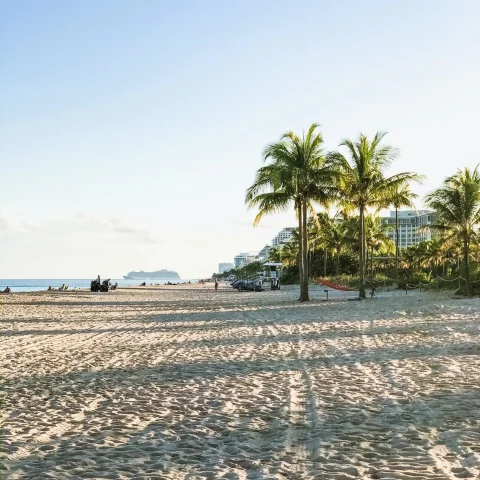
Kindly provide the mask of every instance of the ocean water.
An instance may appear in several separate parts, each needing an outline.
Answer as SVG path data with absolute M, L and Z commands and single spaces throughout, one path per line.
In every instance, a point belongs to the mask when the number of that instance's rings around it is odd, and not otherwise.
M 0 289 L 3 290 L 8 286 L 11 288 L 12 292 L 19 292 L 42 291 L 47 290 L 49 286 L 56 288 L 61 287 L 63 283 L 68 286 L 69 290 L 75 288 L 90 288 L 91 279 L 0 279 Z M 170 279 L 153 279 L 155 280 L 145 279 L 147 285 L 154 284 L 158 284 L 162 285 L 169 281 L 172 283 L 194 282 L 197 280 L 189 279 L 172 280 Z M 110 279 L 111 283 L 116 283 L 117 281 L 119 287 L 130 286 L 138 286 L 145 280 L 128 280 L 121 278 L 123 279 Z

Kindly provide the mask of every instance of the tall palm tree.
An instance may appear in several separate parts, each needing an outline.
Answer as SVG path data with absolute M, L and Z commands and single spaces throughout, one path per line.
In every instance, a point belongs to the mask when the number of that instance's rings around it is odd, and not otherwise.
M 479 165 L 474 169 L 464 168 L 446 179 L 441 187 L 426 196 L 426 204 L 435 211 L 436 223 L 432 228 L 442 231 L 450 238 L 457 236 L 461 239 L 462 245 L 463 266 L 466 283 L 467 296 L 472 297 L 469 267 L 470 247 L 472 242 L 478 235 L 478 226 L 480 222 L 480 178 Z
M 345 207 L 359 212 L 360 229 L 359 242 L 359 270 L 360 282 L 359 294 L 360 298 L 366 298 L 365 271 L 366 263 L 365 215 L 368 208 L 378 209 L 393 201 L 395 191 L 401 186 L 419 178 L 417 174 L 410 172 L 401 173 L 385 178 L 385 171 L 397 156 L 397 150 L 388 145 L 380 145 L 385 133 L 377 132 L 371 141 L 362 133 L 357 141 L 345 140 L 339 145 L 346 148 L 348 153 L 348 159 L 340 152 L 331 152 L 328 156 L 329 161 L 341 169 L 341 174 L 339 186 L 343 193 L 343 203 Z
M 299 137 L 293 132 L 288 132 L 281 136 L 280 141 L 267 146 L 264 151 L 264 161 L 272 160 L 269 164 L 262 167 L 257 171 L 254 183 L 247 190 L 245 200 L 249 208 L 258 207 L 258 213 L 253 224 L 257 226 L 264 215 L 286 210 L 293 203 L 298 221 L 299 241 L 300 301 L 309 301 L 308 282 L 308 247 L 307 214 L 308 210 L 315 215 L 313 202 L 327 203 L 334 191 L 332 184 L 334 172 L 326 162 L 323 153 L 323 138 L 321 133 L 317 131 L 318 125 L 312 124 L 307 133 Z
M 402 207 L 415 208 L 414 200 L 419 196 L 412 192 L 408 183 L 399 186 L 395 189 L 391 204 L 395 210 L 395 275 L 398 279 L 399 245 L 399 229 L 398 210 Z M 421 178 L 419 175 L 419 182 Z

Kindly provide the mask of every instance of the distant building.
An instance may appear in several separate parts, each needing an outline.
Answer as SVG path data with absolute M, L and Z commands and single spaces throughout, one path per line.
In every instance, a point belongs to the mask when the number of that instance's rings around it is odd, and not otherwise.
M 398 211 L 399 243 L 399 248 L 405 248 L 414 245 L 432 238 L 431 232 L 427 229 L 421 229 L 421 227 L 432 224 L 434 212 L 427 210 L 408 210 L 404 211 Z M 390 215 L 387 217 L 382 217 L 381 219 L 383 223 L 392 227 L 392 230 L 388 232 L 389 238 L 395 242 L 396 238 L 395 225 L 395 211 L 390 211 Z
M 218 269 L 218 273 L 221 274 L 233 269 L 234 268 L 234 264 L 232 263 L 219 263 Z
M 257 253 L 253 253 L 249 252 L 251 253 L 241 253 L 235 256 L 234 259 L 234 264 L 236 268 L 240 268 L 257 260 L 258 260 Z
M 264 260 L 268 259 L 268 255 L 271 248 L 271 246 L 266 244 L 258 254 L 258 259 L 260 260 Z
M 272 241 L 272 246 L 274 247 L 283 244 L 287 243 L 291 238 L 293 234 L 293 231 L 297 230 L 296 229 L 295 227 L 287 227 L 285 228 L 284 228 L 276 235 Z

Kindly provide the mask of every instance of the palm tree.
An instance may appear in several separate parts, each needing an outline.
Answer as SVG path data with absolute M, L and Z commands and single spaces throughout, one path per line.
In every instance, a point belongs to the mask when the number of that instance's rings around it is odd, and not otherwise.
M 402 207 L 415 208 L 414 200 L 419 196 L 410 190 L 409 185 L 406 183 L 397 187 L 394 193 L 391 204 L 395 209 L 395 275 L 398 279 L 398 270 L 399 248 L 399 231 L 398 210 Z M 418 180 L 420 181 L 420 175 Z
M 470 247 L 478 234 L 478 225 L 480 221 L 480 178 L 479 165 L 474 169 L 464 168 L 446 179 L 441 187 L 426 196 L 426 204 L 435 211 L 436 223 L 432 228 L 443 232 L 447 235 L 447 239 L 457 237 L 462 241 L 462 252 L 467 296 L 472 297 L 469 267 Z
M 446 266 L 452 266 L 456 264 L 456 260 L 461 256 L 462 249 L 460 244 L 459 246 L 458 238 L 450 240 L 444 237 L 440 237 L 442 241 L 441 253 L 443 258 L 442 267 L 442 274 L 445 275 L 446 273 Z M 475 243 L 472 250 L 473 258 L 476 259 L 475 254 L 479 243 Z
M 430 274 L 434 275 L 433 274 L 435 268 L 435 275 L 440 275 L 440 270 L 445 263 L 445 239 L 439 236 L 437 236 L 425 242 L 425 248 L 424 253 L 423 266 L 430 269 Z
M 313 202 L 325 203 L 329 200 L 334 190 L 332 185 L 334 172 L 325 161 L 322 148 L 323 140 L 322 134 L 317 131 L 318 125 L 313 123 L 307 133 L 299 137 L 293 132 L 288 132 L 281 136 L 280 141 L 267 146 L 264 151 L 264 161 L 271 160 L 269 164 L 262 167 L 257 171 L 254 183 L 247 190 L 245 200 L 249 208 L 258 207 L 258 213 L 253 224 L 257 226 L 264 215 L 285 210 L 293 203 L 298 221 L 299 241 L 300 301 L 309 301 L 308 284 L 308 247 L 307 214 L 309 210 L 315 215 Z
M 281 248 L 277 247 L 273 247 L 269 249 L 268 254 L 268 260 L 271 262 L 280 263 L 281 261 Z
M 391 250 L 393 243 L 389 237 L 387 232 L 392 228 L 382 222 L 376 215 L 365 215 L 365 234 L 367 250 L 367 257 L 368 255 L 368 249 L 370 249 L 370 258 L 371 274 L 373 277 L 373 259 L 375 251 L 379 252 L 382 249 L 387 252 Z
M 325 251 L 330 250 L 335 254 L 335 275 L 340 275 L 340 256 L 349 245 L 352 239 L 350 233 L 349 223 L 350 219 L 346 220 L 344 212 L 338 212 L 331 217 L 326 213 L 322 212 L 317 214 L 318 218 L 318 243 L 322 245 L 325 249 Z M 326 251 L 325 253 L 325 261 L 326 259 Z
M 423 251 L 422 247 L 424 242 L 420 242 L 422 243 L 412 245 L 408 247 L 404 251 L 402 255 L 404 259 L 406 264 L 410 270 L 414 270 L 416 268 L 420 268 L 421 264 L 423 261 Z
M 380 145 L 385 133 L 377 132 L 371 141 L 362 133 L 357 141 L 345 140 L 339 146 L 347 148 L 349 159 L 339 152 L 331 152 L 328 156 L 329 161 L 341 169 L 341 174 L 339 186 L 343 193 L 343 203 L 345 207 L 359 212 L 360 229 L 359 242 L 359 268 L 360 282 L 359 294 L 360 298 L 366 298 L 365 278 L 366 256 L 365 217 L 367 209 L 371 207 L 378 209 L 393 201 L 395 191 L 403 185 L 420 178 L 417 174 L 409 172 L 400 173 L 386 178 L 384 172 L 397 156 L 397 150 L 388 145 Z
M 282 246 L 281 251 L 281 262 L 288 266 L 293 266 L 298 265 L 299 261 L 299 246 L 300 244 L 298 234 L 296 237 L 292 236 L 289 241 Z

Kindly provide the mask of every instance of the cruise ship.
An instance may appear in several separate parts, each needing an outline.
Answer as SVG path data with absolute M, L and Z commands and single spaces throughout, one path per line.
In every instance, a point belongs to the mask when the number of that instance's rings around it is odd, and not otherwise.
M 147 280 L 154 280 L 158 279 L 163 280 L 179 280 L 180 278 L 177 272 L 164 269 L 163 270 L 153 271 L 155 272 L 135 271 L 130 271 L 127 275 L 123 276 L 124 279 Z

